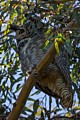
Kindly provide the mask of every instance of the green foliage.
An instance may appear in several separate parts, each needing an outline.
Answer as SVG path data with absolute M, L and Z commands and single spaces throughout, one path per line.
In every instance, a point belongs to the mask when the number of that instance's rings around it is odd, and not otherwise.
M 39 106 L 39 100 L 36 100 L 33 105 L 34 114 L 35 113 L 36 113 Z
M 78 98 L 74 103 L 76 107 L 75 114 L 77 110 L 80 110 L 77 106 L 80 102 L 80 91 L 79 93 L 80 87 L 80 7 L 73 7 L 74 3 L 74 1 L 64 2 L 65 3 L 56 2 L 50 3 L 52 2 L 48 1 L 35 0 L 35 2 L 32 0 L 28 0 L 28 2 L 25 1 L 27 0 L 17 0 L 13 1 L 9 0 L 5 1 L 6 0 L 2 0 L 0 3 L 0 53 L 0 114 L 7 114 L 11 110 L 13 102 L 14 101 L 16 100 L 19 93 L 26 78 L 23 74 L 20 67 L 20 64 L 17 52 L 17 46 L 16 37 L 15 33 L 11 30 L 10 29 L 10 24 L 22 25 L 26 23 L 29 19 L 31 21 L 32 31 L 32 32 L 35 31 L 35 33 L 39 33 L 38 28 L 42 26 L 41 21 L 44 23 L 45 21 L 45 24 L 47 31 L 45 34 L 46 36 L 46 40 L 45 45 L 41 46 L 41 48 L 47 47 L 47 49 L 52 42 L 53 41 L 55 41 L 55 47 L 58 53 L 59 53 L 59 49 L 58 42 L 64 42 L 66 48 L 69 54 L 70 64 L 70 68 L 72 81 L 73 81 L 77 84 L 73 84 L 73 93 L 77 93 Z M 47 109 L 46 105 L 45 106 L 41 106 L 40 101 L 40 99 L 35 100 L 34 97 L 35 95 L 40 93 L 40 91 L 36 91 L 30 96 L 33 97 L 33 98 L 29 98 L 28 101 L 33 102 L 33 110 L 32 110 L 25 106 L 25 107 L 22 113 L 29 117 L 27 118 L 35 119 L 36 116 L 44 118 L 44 119 L 49 118 L 49 116 L 52 112 L 57 115 L 59 111 L 63 110 L 61 109 L 56 106 L 56 109 L 53 104 L 53 107 L 50 112 Z M 67 26 L 67 24 L 73 20 L 74 18 L 76 25 L 75 24 L 69 28 L 68 28 L 66 32 L 63 33 L 63 29 Z M 74 107 L 73 107 L 72 111 L 68 111 L 70 114 L 74 109 Z M 28 116 L 27 112 L 31 112 Z M 78 104 L 75 102 L 79 100 Z M 27 29 L 29 29 L 29 26 L 27 26 Z M 46 104 L 46 102 L 46 101 L 42 103 Z M 37 26 L 37 30 L 36 28 L 35 26 Z M 42 101 L 44 98 L 43 96 Z

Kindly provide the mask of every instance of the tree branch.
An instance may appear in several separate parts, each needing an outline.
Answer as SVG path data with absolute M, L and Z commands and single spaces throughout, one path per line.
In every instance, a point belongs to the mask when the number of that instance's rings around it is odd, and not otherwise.
M 60 4 L 61 3 L 73 1 L 74 0 L 51 0 L 45 1 L 47 0 L 41 0 L 44 1 L 46 3 L 55 4 L 53 3 Z
M 80 118 L 80 116 L 79 116 L 74 115 L 70 117 L 64 116 L 55 116 L 49 120 L 79 120 Z

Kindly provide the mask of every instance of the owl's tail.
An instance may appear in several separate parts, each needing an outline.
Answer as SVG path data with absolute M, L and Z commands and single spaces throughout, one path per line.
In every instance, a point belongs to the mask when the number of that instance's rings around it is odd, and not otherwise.
M 60 98 L 62 107 L 65 108 L 71 108 L 73 103 L 73 96 L 72 92 L 69 85 L 68 87 L 66 83 L 64 80 L 65 79 L 59 78 L 57 78 L 55 84 L 54 85 L 50 85 L 51 87 L 50 88 L 53 92 L 53 93 L 57 94 Z
M 68 90 L 67 92 L 63 98 L 61 100 L 61 105 L 65 108 L 71 108 L 73 103 L 73 97 L 72 92 L 71 94 Z
M 57 79 L 57 82 L 56 82 L 56 88 L 57 88 L 57 91 L 56 91 L 58 95 L 61 97 L 61 104 L 64 108 L 71 108 L 73 103 L 73 95 L 72 92 L 70 88 L 71 86 L 67 86 L 67 84 L 64 81 L 63 79 Z M 58 92 L 57 92 L 58 91 Z

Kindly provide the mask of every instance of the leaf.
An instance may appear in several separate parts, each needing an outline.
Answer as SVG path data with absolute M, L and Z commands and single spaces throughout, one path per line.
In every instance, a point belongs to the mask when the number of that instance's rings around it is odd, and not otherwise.
M 28 100 L 33 102 L 36 101 L 32 98 L 28 98 Z
M 41 116 L 42 120 L 44 120 L 44 114 L 42 110 L 41 112 Z
M 65 39 L 64 34 L 58 33 L 58 37 L 57 35 L 56 40 L 58 42 L 64 43 Z
M 68 112 L 64 115 L 67 117 L 71 117 L 71 113 L 69 112 Z
M 72 54 L 72 49 L 70 41 L 70 39 L 66 40 L 65 44 L 64 42 L 66 49 L 71 56 Z
M 40 92 L 38 89 L 37 91 L 30 95 L 31 96 L 41 93 Z
M 48 40 L 46 40 L 45 45 L 45 47 L 48 46 L 48 45 L 50 41 Z
M 16 1 L 10 1 L 10 3 L 9 10 L 12 11 L 13 6 L 18 6 L 16 5 L 20 2 Z
M 35 120 L 35 116 L 34 111 L 28 118 L 27 120 Z
M 56 113 L 64 109 L 59 108 L 56 108 L 52 111 Z
M 16 88 L 16 89 L 15 93 L 19 92 L 23 86 L 24 85 L 18 84 Z
M 44 112 L 45 110 L 45 115 L 48 116 L 49 115 L 49 111 L 45 108 L 43 107 Z
M 74 105 L 73 110 L 80 110 L 80 106 L 75 106 Z
M 39 100 L 36 100 L 33 105 L 34 114 L 35 113 L 36 113 L 39 106 Z
M 33 111 L 26 107 L 24 107 L 24 110 L 28 112 L 31 112 L 32 114 Z
M 74 88 L 74 89 L 79 96 L 79 91 L 77 86 L 73 81 L 72 84 Z M 79 97 L 79 99 L 80 99 L 80 98 Z
M 80 61 L 80 48 L 76 48 L 76 52 L 79 58 Z
M 53 4 L 54 11 L 55 10 L 57 9 L 57 4 Z
M 52 27 L 51 27 L 47 30 L 46 35 L 49 35 L 52 29 Z
M 55 48 L 57 53 L 60 54 L 59 46 L 57 41 L 55 41 L 54 44 L 55 44 Z
M 0 25 L 2 25 L 2 20 L 0 18 Z

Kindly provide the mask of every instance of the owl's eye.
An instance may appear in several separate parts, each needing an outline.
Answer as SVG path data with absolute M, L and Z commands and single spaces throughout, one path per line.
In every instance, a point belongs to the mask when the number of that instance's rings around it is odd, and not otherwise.
M 25 32 L 25 30 L 24 29 L 20 29 L 19 34 L 21 34 Z

